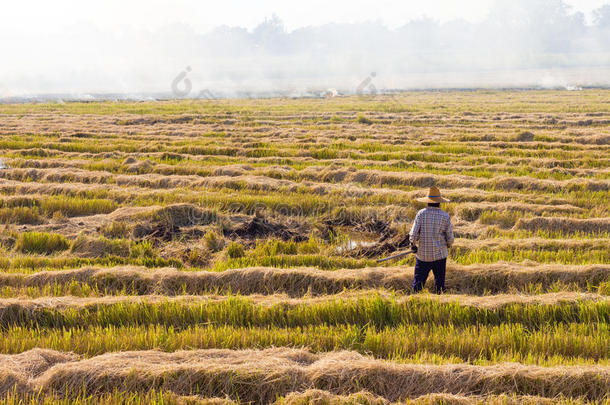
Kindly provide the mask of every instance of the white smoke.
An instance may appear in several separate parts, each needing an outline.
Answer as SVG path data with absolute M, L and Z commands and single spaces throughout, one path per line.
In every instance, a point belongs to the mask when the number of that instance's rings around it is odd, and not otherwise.
M 474 23 L 459 20 L 440 23 L 432 18 L 409 20 L 397 28 L 391 29 L 378 22 L 311 26 L 288 31 L 277 16 L 266 20 L 253 29 L 223 26 L 202 33 L 185 24 L 174 24 L 155 31 L 128 29 L 117 32 L 107 32 L 92 25 L 77 25 L 40 36 L 22 36 L 17 40 L 6 32 L 0 32 L 0 51 L 6 63 L 0 64 L 0 98 L 51 93 L 62 97 L 95 98 L 102 94 L 116 98 L 193 97 L 208 98 L 255 95 L 321 95 L 354 93 L 371 72 L 378 72 L 371 83 L 376 90 L 423 88 L 532 87 L 578 89 L 583 86 L 610 86 L 610 5 L 597 9 L 591 24 L 587 24 L 584 14 L 573 12 L 560 0 L 496 0 L 487 19 Z

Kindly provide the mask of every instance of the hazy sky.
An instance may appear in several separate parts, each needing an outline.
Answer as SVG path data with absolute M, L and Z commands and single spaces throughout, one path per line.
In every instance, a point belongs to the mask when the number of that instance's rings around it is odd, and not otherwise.
M 252 28 L 274 13 L 281 18 L 289 30 L 310 25 L 318 25 L 331 22 L 344 23 L 371 21 L 381 21 L 392 29 L 410 20 L 423 16 L 432 16 L 440 22 L 460 18 L 476 23 L 485 17 L 491 4 L 492 0 L 425 0 L 421 1 L 403 0 L 305 0 L 296 1 L 276 0 L 230 0 L 214 1 L 178 0 L 110 0 L 98 1 L 76 0 L 20 0 L 3 2 L 0 15 L 0 25 L 16 33 L 41 34 L 59 29 L 63 26 L 82 23 L 93 23 L 101 29 L 116 28 L 127 25 L 138 28 L 155 29 L 170 23 L 186 23 L 201 33 L 219 25 L 238 26 Z M 604 4 L 608 0 L 565 0 L 567 4 L 587 15 L 594 9 Z
M 333 87 L 345 93 L 359 91 L 359 85 L 374 71 L 374 89 L 517 86 L 574 87 L 593 85 L 610 86 L 610 9 L 606 7 L 595 25 L 590 25 L 592 12 L 610 0 L 272 0 L 222 0 L 218 1 L 174 0 L 5 0 L 0 11 L 0 98 L 41 94 L 182 94 L 175 90 L 174 82 L 192 83 L 192 92 L 207 90 L 215 94 L 239 95 L 245 92 L 286 92 L 291 95 L 316 93 Z

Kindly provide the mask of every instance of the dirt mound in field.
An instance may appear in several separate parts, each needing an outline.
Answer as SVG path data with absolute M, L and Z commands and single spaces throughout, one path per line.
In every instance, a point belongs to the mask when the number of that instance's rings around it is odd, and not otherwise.
M 279 238 L 283 240 L 288 240 L 303 241 L 307 239 L 311 230 L 308 224 L 290 220 L 282 222 L 263 215 L 258 214 L 249 218 L 244 222 L 236 225 L 231 228 L 224 230 L 224 235 L 230 238 L 234 239 L 238 238 L 248 240 L 252 240 L 272 237 Z
M 164 241 L 170 241 L 180 232 L 180 228 L 166 223 L 141 223 L 134 226 L 133 231 L 133 237 L 137 239 L 144 239 L 153 238 L 158 239 Z
M 152 215 L 157 220 L 175 227 L 179 227 L 197 225 L 209 225 L 218 219 L 216 212 L 198 207 L 192 204 L 173 204 L 160 209 Z
M 396 253 L 408 250 L 410 243 L 408 234 L 387 232 L 375 243 L 358 247 L 349 252 L 349 256 L 356 257 L 379 258 L 384 255 L 388 255 L 392 253 Z
M 208 225 L 219 220 L 218 214 L 214 211 L 207 209 L 198 207 L 192 204 L 187 204 L 183 203 L 170 205 L 153 211 L 151 217 L 151 221 L 141 222 L 135 225 L 133 229 L 133 235 L 135 239 L 150 238 L 154 238 L 166 241 L 172 240 L 175 236 L 184 232 L 184 227 L 203 226 Z M 200 231 L 192 233 L 197 237 L 202 236 Z
M 530 142 L 534 140 L 535 135 L 531 132 L 527 131 L 523 131 L 516 136 L 514 137 L 514 141 L 519 142 Z
M 322 390 L 338 395 L 349 395 L 363 390 L 389 401 L 396 401 L 433 394 L 452 395 L 499 395 L 503 394 L 528 395 L 550 398 L 561 396 L 586 399 L 592 401 L 601 400 L 610 389 L 610 367 L 601 366 L 557 367 L 525 366 L 513 363 L 488 366 L 456 365 L 424 365 L 400 364 L 366 357 L 355 352 L 343 351 L 315 354 L 303 349 L 274 348 L 263 350 L 197 350 L 168 353 L 157 351 L 143 351 L 108 353 L 87 359 L 77 360 L 67 357 L 68 361 L 59 363 L 34 378 L 18 369 L 14 373 L 36 390 L 70 397 L 84 393 L 88 395 L 119 391 L 141 391 L 157 390 L 170 391 L 178 395 L 198 395 L 204 397 L 226 397 L 259 404 L 273 403 L 279 396 L 310 390 Z M 57 357 L 67 356 L 57 352 Z M 28 356 L 30 351 L 21 355 Z
M 539 217 L 535 218 L 520 218 L 515 225 L 515 229 L 523 229 L 533 231 L 543 230 L 544 231 L 561 232 L 567 235 L 580 232 L 585 233 L 610 233 L 610 218 L 580 219 L 561 217 Z

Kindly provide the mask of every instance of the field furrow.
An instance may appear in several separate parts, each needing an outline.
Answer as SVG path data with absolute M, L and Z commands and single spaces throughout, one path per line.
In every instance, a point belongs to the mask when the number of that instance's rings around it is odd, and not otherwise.
M 336 294 L 345 290 L 368 289 L 381 289 L 394 290 L 400 293 L 410 293 L 413 277 L 412 271 L 404 267 L 370 267 L 359 269 L 341 269 L 330 271 L 313 268 L 298 268 L 249 267 L 219 271 L 183 271 L 172 268 L 149 268 L 133 266 L 114 267 L 90 267 L 53 271 L 40 271 L 32 273 L 0 273 L 0 290 L 5 297 L 9 295 L 11 290 L 21 290 L 40 295 L 64 295 L 72 289 L 75 295 L 83 295 L 92 290 L 106 294 L 161 294 L 170 296 L 184 294 L 203 294 L 211 292 L 240 294 L 244 295 L 281 293 L 292 296 Z M 458 294 L 483 295 L 513 292 L 587 291 L 591 290 L 609 295 L 610 269 L 608 265 L 571 266 L 551 264 L 541 265 L 526 265 L 501 263 L 481 265 L 449 265 L 446 278 L 446 285 L 449 291 Z
M 10 379 L 20 386 L 22 391 L 50 391 L 70 395 L 83 391 L 101 394 L 115 391 L 128 391 L 154 389 L 174 392 L 179 395 L 197 395 L 209 397 L 229 397 L 247 402 L 271 403 L 279 396 L 310 389 L 318 389 L 344 395 L 364 390 L 391 401 L 413 398 L 432 393 L 475 395 L 521 394 L 552 398 L 560 395 L 595 400 L 603 399 L 610 388 L 610 368 L 603 366 L 556 367 L 526 367 L 516 364 L 501 364 L 490 366 L 447 365 L 441 366 L 399 364 L 372 359 L 353 352 L 342 351 L 317 355 L 301 349 L 268 349 L 263 351 L 249 350 L 238 351 L 220 350 L 181 351 L 170 353 L 147 351 L 112 353 L 80 360 L 74 355 L 46 350 L 36 350 L 1 358 L 0 362 L 12 364 L 12 371 L 2 373 L 4 381 Z

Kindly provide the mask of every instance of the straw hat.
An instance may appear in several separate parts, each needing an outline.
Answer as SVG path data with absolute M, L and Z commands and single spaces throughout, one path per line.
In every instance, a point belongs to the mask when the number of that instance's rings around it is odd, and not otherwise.
M 437 187 L 433 186 L 429 188 L 428 196 L 426 197 L 418 198 L 417 201 L 421 202 L 430 203 L 434 203 L 449 202 L 450 200 L 442 197 L 440 191 Z

